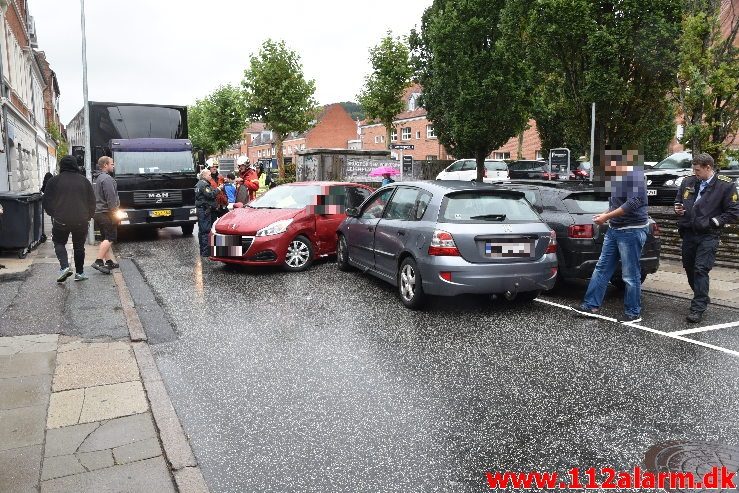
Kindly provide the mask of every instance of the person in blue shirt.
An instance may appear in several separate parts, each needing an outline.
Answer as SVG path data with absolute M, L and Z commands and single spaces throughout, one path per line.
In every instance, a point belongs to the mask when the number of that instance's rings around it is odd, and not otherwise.
M 625 317 L 619 318 L 620 322 L 641 322 L 641 272 L 640 263 L 642 249 L 647 239 L 649 225 L 647 192 L 643 167 L 638 164 L 638 151 L 627 151 L 625 155 L 620 151 L 605 151 L 605 166 L 607 178 L 606 189 L 610 189 L 609 210 L 593 217 L 593 222 L 600 226 L 609 223 L 609 228 L 605 236 L 600 256 L 591 278 L 583 301 L 576 311 L 588 315 L 597 313 L 604 299 L 607 287 L 615 271 L 620 259 L 622 276 L 625 286 L 624 307 Z
M 229 204 L 232 204 L 236 202 L 236 197 L 237 193 L 236 188 L 234 185 L 235 175 L 232 173 L 228 173 L 225 182 L 223 190 L 226 194 L 227 198 Z
M 389 173 L 383 175 L 383 179 L 381 183 L 381 186 L 384 186 L 395 182 L 396 181 L 392 179 Z

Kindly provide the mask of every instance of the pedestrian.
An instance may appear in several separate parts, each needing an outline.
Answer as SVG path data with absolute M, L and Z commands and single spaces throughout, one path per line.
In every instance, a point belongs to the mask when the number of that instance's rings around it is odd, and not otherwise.
M 249 161 L 250 160 L 246 159 L 245 162 L 240 163 L 238 166 L 238 177 L 242 179 L 243 180 L 246 175 Z
M 622 322 L 637 322 L 641 320 L 641 253 L 647 237 L 649 224 L 646 186 L 643 168 L 637 165 L 638 155 L 637 151 L 627 151 L 625 155 L 619 151 L 606 151 L 605 159 L 607 180 L 606 187 L 610 189 L 609 210 L 593 217 L 594 223 L 600 226 L 608 222 L 609 228 L 605 236 L 600 256 L 589 283 L 583 302 L 576 311 L 588 315 L 597 313 L 603 302 L 608 284 L 614 273 L 620 258 L 622 278 L 625 284 L 624 307 L 625 316 L 618 320 Z
M 235 179 L 236 187 L 236 197 L 235 201 L 238 203 L 245 204 L 249 201 L 249 190 L 244 183 L 244 180 L 240 177 Z
M 392 179 L 390 174 L 389 173 L 385 173 L 384 175 L 383 173 L 383 179 L 381 185 L 382 186 L 388 185 L 395 182 L 396 181 Z
M 232 204 L 236 202 L 236 197 L 237 193 L 236 188 L 234 184 L 235 176 L 233 173 L 229 173 L 226 178 L 224 185 L 223 190 L 227 198 L 228 204 Z
M 222 189 L 223 184 L 213 189 L 211 182 L 211 175 L 209 170 L 205 169 L 199 175 L 200 179 L 195 186 L 195 202 L 198 220 L 198 237 L 201 257 L 209 257 L 209 248 L 208 237 L 212 224 L 214 213 L 217 207 L 217 203 L 216 199 Z
M 245 185 L 249 191 L 249 196 L 248 201 L 250 202 L 256 198 L 256 194 L 259 189 L 259 178 L 257 174 L 255 166 L 252 164 L 248 163 L 248 167 L 243 179 Z
M 42 185 L 40 189 L 41 193 L 44 193 L 49 180 L 54 176 L 51 172 L 47 172 L 44 177 L 43 180 Z
M 84 176 L 80 175 L 76 158 L 72 156 L 64 156 L 59 163 L 60 173 L 47 181 L 42 201 L 43 207 L 52 219 L 52 239 L 56 256 L 60 265 L 60 270 L 56 281 L 62 283 L 72 275 L 66 248 L 66 244 L 71 233 L 73 245 L 75 272 L 75 281 L 80 281 L 88 279 L 84 272 L 85 250 L 85 242 L 88 232 L 90 218 L 94 217 L 96 200 L 92 185 Z
M 227 212 L 227 207 L 228 201 L 225 193 L 222 193 L 223 188 L 222 186 L 225 182 L 224 177 L 220 175 L 218 163 L 213 163 L 210 168 L 209 182 L 212 188 L 219 191 L 216 197 L 217 206 L 215 212 L 216 217 L 220 217 Z
M 112 269 L 120 267 L 113 256 L 112 247 L 113 243 L 117 242 L 117 225 L 118 221 L 116 214 L 120 205 L 116 182 L 113 177 L 115 164 L 112 158 L 107 156 L 102 156 L 97 163 L 97 168 L 93 177 L 93 187 L 95 192 L 96 202 L 94 221 L 96 226 L 100 230 L 101 239 L 96 260 L 91 266 L 103 274 L 110 274 Z
M 703 153 L 693 157 L 692 164 L 694 176 L 686 177 L 681 183 L 674 205 L 675 212 L 679 217 L 678 228 L 682 241 L 682 261 L 689 284 L 694 293 L 686 320 L 692 323 L 700 322 L 710 300 L 709 295 L 709 273 L 714 264 L 722 228 L 727 224 L 739 220 L 739 200 L 736 187 L 731 178 L 722 175 L 716 172 L 713 159 L 710 155 Z

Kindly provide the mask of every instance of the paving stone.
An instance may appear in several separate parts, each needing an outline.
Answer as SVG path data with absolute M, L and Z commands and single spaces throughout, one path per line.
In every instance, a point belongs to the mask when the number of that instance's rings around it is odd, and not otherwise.
M 41 464 L 42 445 L 33 445 L 26 447 L 18 448 L 4 451 L 0 451 L 0 490 L 16 493 L 37 493 L 36 485 L 38 481 Z
M 90 471 L 104 468 L 111 467 L 115 464 L 111 450 L 105 450 L 75 454 L 79 461 L 86 469 Z
M 19 354 L 0 356 L 0 378 L 10 378 L 22 376 L 28 376 L 49 374 L 53 374 L 54 368 L 55 352 L 51 352 Z
M 54 378 L 53 391 L 57 391 L 127 382 L 140 379 L 137 365 L 133 353 L 129 347 L 125 345 L 112 348 L 107 343 L 105 347 L 82 347 L 75 350 L 60 353 L 57 357 L 57 365 Z
M 31 445 L 42 444 L 43 442 L 46 419 L 46 405 L 4 410 L 0 411 L 0 450 L 7 450 Z
M 175 479 L 179 493 L 209 493 L 209 490 L 202 475 L 202 473 L 199 467 L 187 467 L 174 472 Z
M 141 381 L 135 381 L 88 388 L 84 389 L 85 396 L 84 403 L 79 419 L 80 423 L 99 421 L 146 412 L 148 408 L 148 404 Z
M 102 423 L 79 447 L 79 452 L 87 452 L 120 447 L 132 443 L 152 438 L 156 438 L 156 431 L 150 414 L 148 412 L 131 416 L 115 419 Z
M 56 392 L 51 394 L 49 404 L 47 428 L 56 428 L 78 424 L 85 396 L 85 389 L 78 389 L 61 392 Z
M 155 492 L 159 493 L 176 492 L 169 471 L 163 457 L 155 458 L 62 478 L 53 479 L 41 482 L 41 493 L 67 493 L 71 492 L 80 493 L 148 493 Z
M 70 426 L 47 430 L 44 454 L 46 457 L 50 457 L 62 455 L 69 455 L 77 451 L 82 442 L 95 430 L 102 424 L 96 422 Z
M 86 472 L 86 470 L 74 455 L 62 455 L 64 456 L 48 457 L 44 459 L 41 477 L 41 481 L 78 474 Z
M 158 438 L 152 438 L 145 440 L 136 442 L 123 446 L 112 449 L 116 464 L 123 464 L 150 458 L 162 455 L 161 447 Z
M 58 336 L 55 334 L 41 334 L 35 335 L 9 337 L 0 337 L 0 355 L 9 355 L 23 353 L 30 353 L 56 351 L 57 347 L 57 342 Z
M 51 387 L 51 375 L 38 375 L 34 376 L 30 376 L 2 379 L 0 379 L 0 410 L 32 406 L 46 406 L 48 401 Z

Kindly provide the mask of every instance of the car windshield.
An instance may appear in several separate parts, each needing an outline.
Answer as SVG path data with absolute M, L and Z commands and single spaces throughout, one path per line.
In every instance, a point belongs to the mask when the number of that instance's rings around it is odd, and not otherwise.
M 653 169 L 684 169 L 691 168 L 692 164 L 692 160 L 688 157 L 679 157 L 679 158 L 670 156 L 662 161 L 655 165 Z
M 608 195 L 603 193 L 589 192 L 583 193 L 574 193 L 567 196 L 564 201 L 565 206 L 570 213 L 576 213 L 599 214 L 608 211 L 609 205 Z
M 517 193 L 471 191 L 451 193 L 444 198 L 438 222 L 484 222 L 493 220 L 509 222 L 514 221 L 539 221 L 539 218 L 524 197 Z
M 274 188 L 266 193 L 261 197 L 249 203 L 249 207 L 256 208 L 295 209 L 301 209 L 311 205 L 316 205 L 316 199 L 322 188 L 318 185 L 289 185 L 285 184 Z
M 505 162 L 501 161 L 485 161 L 485 168 L 490 171 L 507 171 L 508 168 Z
M 119 152 L 113 152 L 113 157 L 115 164 L 115 171 L 117 175 L 125 174 L 174 173 L 190 173 L 194 172 L 194 163 L 192 153 L 188 151 L 164 152 L 141 152 L 137 151 L 131 152 Z

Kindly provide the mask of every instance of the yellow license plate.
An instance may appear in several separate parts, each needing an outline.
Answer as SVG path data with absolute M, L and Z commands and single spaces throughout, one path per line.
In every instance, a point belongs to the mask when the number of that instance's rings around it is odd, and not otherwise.
M 150 212 L 151 217 L 168 217 L 172 215 L 172 211 L 170 210 L 154 210 Z

